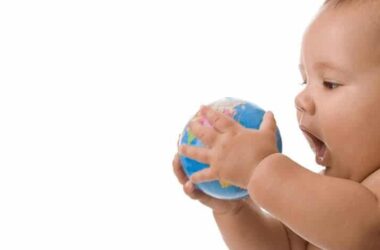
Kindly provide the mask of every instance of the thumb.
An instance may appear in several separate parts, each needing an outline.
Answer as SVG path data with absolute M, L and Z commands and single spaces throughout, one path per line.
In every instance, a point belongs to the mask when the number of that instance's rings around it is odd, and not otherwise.
M 275 132 L 276 130 L 276 122 L 274 116 L 274 114 L 270 111 L 268 111 L 264 114 L 262 122 L 260 126 L 260 130 L 265 130 Z

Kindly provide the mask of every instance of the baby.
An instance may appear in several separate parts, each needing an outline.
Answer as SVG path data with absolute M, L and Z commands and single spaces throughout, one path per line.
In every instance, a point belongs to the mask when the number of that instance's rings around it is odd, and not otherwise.
M 315 153 L 317 163 L 325 167 L 321 174 L 310 171 L 277 151 L 275 132 L 276 125 L 272 112 L 265 113 L 260 129 L 254 130 L 244 128 L 232 119 L 207 107 L 202 107 L 200 112 L 212 126 L 208 127 L 194 121 L 190 126 L 191 131 L 207 146 L 200 148 L 184 145 L 179 148 L 179 153 L 211 165 L 210 167 L 194 174 L 189 181 L 182 171 L 177 153 L 173 162 L 174 171 L 189 196 L 212 208 L 216 222 L 229 249 L 336 249 L 343 250 L 352 249 L 363 250 L 380 249 L 380 58 L 380 1 L 372 0 L 327 0 L 304 34 L 301 52 L 300 67 L 305 86 L 295 99 L 299 126 Z M 217 179 L 248 189 L 249 196 L 247 200 L 228 201 L 211 198 L 195 188 L 192 184 Z M 263 212 L 261 207 L 270 213 Z

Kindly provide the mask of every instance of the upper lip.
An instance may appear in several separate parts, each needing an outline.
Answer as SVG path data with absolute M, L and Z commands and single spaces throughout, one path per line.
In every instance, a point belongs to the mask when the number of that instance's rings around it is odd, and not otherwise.
M 324 144 L 323 140 L 317 135 L 316 135 L 313 133 L 306 127 L 302 125 L 300 125 L 301 132 L 302 130 L 306 135 L 312 139 L 314 146 L 317 146 L 321 144 Z
M 309 129 L 302 125 L 299 126 L 301 130 L 309 135 L 311 135 L 311 136 L 316 138 L 321 141 L 323 141 L 319 138 L 320 137 L 316 135 L 309 130 Z

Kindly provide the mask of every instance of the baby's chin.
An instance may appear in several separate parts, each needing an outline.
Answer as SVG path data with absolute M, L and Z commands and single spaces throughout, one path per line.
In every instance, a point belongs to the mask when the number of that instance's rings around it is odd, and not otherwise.
M 321 167 L 323 168 L 320 173 L 321 174 L 327 176 L 340 178 L 344 178 L 347 179 L 345 175 L 344 174 L 339 172 L 337 168 L 338 167 L 330 166 L 324 166 L 326 167 Z
M 347 170 L 343 170 L 338 166 L 331 165 L 333 166 L 328 166 L 324 168 L 321 172 L 321 174 L 326 176 L 338 178 L 342 179 L 346 179 L 355 181 L 359 181 L 355 179 L 354 174 Z
M 373 172 L 373 168 L 367 168 L 362 164 L 363 167 L 359 169 L 359 168 L 354 167 L 361 164 L 359 163 L 353 162 L 353 159 L 348 160 L 344 161 L 340 161 L 335 158 L 336 159 L 329 158 L 328 164 L 325 165 L 327 166 L 318 166 L 322 169 L 319 172 L 319 174 L 326 176 L 350 180 L 357 182 L 361 182 Z
M 323 175 L 327 176 L 331 176 L 331 169 L 326 167 L 325 167 L 324 166 L 320 173 Z

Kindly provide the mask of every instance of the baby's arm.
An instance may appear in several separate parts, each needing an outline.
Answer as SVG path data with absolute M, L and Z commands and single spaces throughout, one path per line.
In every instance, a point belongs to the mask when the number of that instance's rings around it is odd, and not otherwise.
M 194 187 L 185 174 L 180 163 L 178 155 L 175 155 L 173 162 L 173 169 L 178 180 L 183 186 L 185 193 L 191 198 L 199 201 L 213 210 L 214 217 L 226 244 L 228 245 L 229 249 L 236 249 L 240 250 L 245 249 L 281 249 L 304 250 L 306 245 L 305 241 L 300 238 L 292 232 L 285 228 L 282 223 L 265 213 L 254 204 L 251 199 L 229 201 L 216 199 L 206 195 Z
M 262 161 L 254 171 L 249 183 L 248 188 L 251 197 L 261 206 L 299 235 L 311 243 L 323 249 L 380 249 L 380 210 L 378 196 L 364 185 L 353 181 L 316 174 L 302 167 L 282 154 L 273 154 Z
M 247 204 L 241 207 L 241 209 L 234 214 L 221 214 L 213 213 L 224 240 L 230 249 L 237 249 L 241 250 L 248 249 L 280 249 L 285 250 L 289 249 L 294 250 L 304 250 L 306 247 L 306 242 L 288 229 L 280 222 L 271 216 L 265 213 L 253 204 L 249 206 Z

